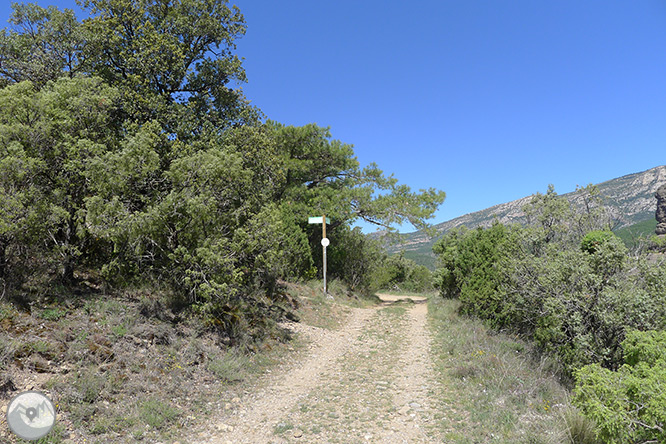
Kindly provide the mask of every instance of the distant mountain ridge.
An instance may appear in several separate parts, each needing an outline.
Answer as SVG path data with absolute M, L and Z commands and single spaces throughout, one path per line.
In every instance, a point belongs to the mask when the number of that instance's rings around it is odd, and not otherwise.
M 656 206 L 655 191 L 666 182 L 666 166 L 659 166 L 646 171 L 627 175 L 597 184 L 597 186 L 606 206 L 610 208 L 611 214 L 618 222 L 618 228 L 625 227 L 655 217 Z M 431 266 L 434 262 L 434 256 L 431 250 L 435 241 L 451 229 L 464 225 L 469 228 L 491 225 L 495 219 L 504 224 L 517 223 L 524 223 L 526 218 L 522 208 L 533 198 L 533 194 L 526 197 L 458 217 L 434 226 L 436 234 L 432 237 L 421 231 L 401 235 L 401 242 L 397 243 L 393 242 L 387 244 L 387 251 L 392 254 L 404 250 L 406 256 L 416 260 L 420 256 L 426 256 L 431 259 L 421 258 L 417 262 Z M 567 198 L 575 206 L 579 206 L 581 203 L 574 192 L 560 195 Z

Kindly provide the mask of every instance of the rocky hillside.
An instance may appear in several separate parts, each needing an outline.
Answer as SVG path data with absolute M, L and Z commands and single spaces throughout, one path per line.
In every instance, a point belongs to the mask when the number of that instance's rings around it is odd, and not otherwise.
M 659 166 L 643 172 L 631 174 L 597 184 L 598 188 L 613 216 L 618 222 L 617 228 L 625 227 L 655 217 L 656 204 L 655 193 L 660 186 L 666 183 L 666 166 Z M 425 233 L 420 231 L 403 235 L 401 243 L 392 243 L 387 246 L 388 252 L 393 253 L 404 250 L 406 255 L 420 263 L 432 267 L 434 263 L 434 256 L 431 251 L 432 246 L 436 240 L 448 231 L 456 227 L 464 225 L 470 228 L 489 225 L 496 219 L 502 223 L 524 223 L 525 217 L 522 208 L 529 202 L 533 194 L 520 199 L 498 205 L 476 212 L 467 214 L 434 226 L 436 236 L 429 236 Z M 561 195 L 567 198 L 575 205 L 580 205 L 579 199 L 574 192 Z

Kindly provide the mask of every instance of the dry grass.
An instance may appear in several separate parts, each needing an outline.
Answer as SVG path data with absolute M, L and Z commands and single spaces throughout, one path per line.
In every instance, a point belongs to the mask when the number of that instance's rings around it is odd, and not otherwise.
M 557 366 L 548 360 L 535 358 L 528 345 L 515 337 L 489 332 L 480 322 L 459 316 L 457 312 L 458 302 L 435 297 L 430 299 L 429 308 L 432 329 L 435 335 L 434 354 L 443 387 L 448 387 L 441 395 L 444 417 L 440 425 L 449 443 L 503 443 L 558 444 L 564 442 L 567 428 L 563 413 L 570 409 L 567 390 L 560 385 L 556 376 Z
M 564 413 L 564 419 L 566 423 L 565 444 L 602 444 L 596 437 L 596 426 L 593 421 L 583 416 L 578 410 L 572 408 Z
M 293 345 L 282 342 L 283 335 L 279 334 L 257 346 L 258 353 L 245 354 L 228 347 L 220 336 L 207 332 L 196 318 L 175 320 L 174 315 L 152 298 L 132 296 L 114 297 L 106 295 L 82 299 L 67 307 L 54 305 L 33 309 L 30 313 L 19 311 L 6 302 L 0 303 L 0 403 L 8 402 L 16 393 L 29 389 L 43 390 L 56 404 L 61 417 L 55 430 L 40 442 L 57 444 L 69 439 L 77 443 L 132 443 L 142 440 L 148 441 L 169 440 L 201 419 L 223 407 L 243 385 L 249 383 L 262 372 L 279 362 Z M 0 427 L 0 443 L 20 442 L 3 423 Z
M 17 393 L 29 389 L 44 391 L 54 402 L 61 416 L 56 428 L 39 443 L 58 444 L 70 440 L 76 443 L 101 443 L 170 442 L 178 439 L 182 432 L 223 408 L 240 393 L 250 388 L 265 371 L 297 355 L 303 344 L 291 340 L 278 328 L 274 335 L 245 353 L 230 347 L 222 337 L 206 330 L 196 317 L 176 316 L 161 303 L 159 294 L 139 291 L 122 295 L 88 295 L 59 304 L 34 305 L 30 312 L 20 311 L 7 302 L 0 301 L 0 403 L 6 404 Z M 365 300 L 350 297 L 340 283 L 332 282 L 331 291 L 337 303 L 333 305 L 318 291 L 317 284 L 289 285 L 289 293 L 299 307 L 297 314 L 306 323 L 335 328 L 346 315 L 341 302 L 349 306 L 368 304 Z M 0 443 L 24 442 L 15 437 L 5 424 L 0 424 Z
M 68 439 L 78 443 L 175 441 L 182 432 L 218 411 L 244 390 L 249 389 L 261 373 L 295 355 L 296 342 L 283 343 L 279 336 L 256 347 L 257 353 L 245 354 L 229 348 L 218 336 L 207 333 L 195 319 L 176 320 L 157 303 L 131 296 L 121 298 L 95 297 L 67 306 L 46 306 L 28 313 L 18 311 L 7 303 L 0 303 L 0 400 L 7 401 L 15 394 L 29 388 L 45 391 L 54 401 L 62 418 L 54 431 L 41 443 L 58 444 Z M 457 303 L 432 296 L 429 308 L 434 339 L 433 354 L 443 390 L 437 394 L 441 416 L 437 421 L 438 434 L 453 443 L 554 443 L 595 444 L 592 425 L 573 413 L 568 403 L 566 390 L 558 384 L 554 365 L 547 360 L 535 360 L 528 345 L 513 337 L 489 333 L 481 323 L 459 317 L 456 312 Z M 304 323 L 335 329 L 346 314 L 347 306 L 370 306 L 376 301 L 351 298 L 343 288 L 334 284 L 331 290 L 335 303 L 324 297 L 316 283 L 289 286 L 290 296 L 300 303 L 298 314 Z M 6 425 L 0 425 L 0 442 L 21 442 L 7 431 Z M 396 304 L 381 311 L 390 316 L 402 316 L 405 308 Z

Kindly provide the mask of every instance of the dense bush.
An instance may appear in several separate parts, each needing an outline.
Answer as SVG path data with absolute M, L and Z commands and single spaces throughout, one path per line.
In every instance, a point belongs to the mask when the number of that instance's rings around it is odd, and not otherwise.
M 542 351 L 556 356 L 563 365 L 565 379 L 577 375 L 579 385 L 583 375 L 619 375 L 615 371 L 624 365 L 628 342 L 623 343 L 627 330 L 666 330 L 666 263 L 657 263 L 641 257 L 631 257 L 620 239 L 605 228 L 604 217 L 602 210 L 577 214 L 566 201 L 557 198 L 553 189 L 545 195 L 538 194 L 525 209 L 530 223 L 525 226 L 505 227 L 497 223 L 486 229 L 452 231 L 438 241 L 434 248 L 441 266 L 437 273 L 437 285 L 443 297 L 459 297 L 462 312 L 477 316 L 496 328 L 511 330 L 533 340 Z M 580 191 L 595 196 L 594 191 L 588 188 Z M 594 364 L 582 373 L 576 371 L 590 364 Z M 590 413 L 596 420 L 599 413 Z
M 373 281 L 373 286 L 379 289 L 398 291 L 416 292 L 416 293 L 428 291 L 433 289 L 433 279 L 432 272 L 422 265 L 418 265 L 411 259 L 405 258 L 404 251 L 384 258 L 377 264 Z
M 41 90 L 29 80 L 0 89 L 0 194 L 3 210 L 0 214 L 0 278 L 11 289 L 25 284 L 34 289 L 44 275 L 53 276 L 58 282 L 69 283 L 73 281 L 75 264 L 99 264 L 107 247 L 88 233 L 85 218 L 85 200 L 91 193 L 90 184 L 92 163 L 116 147 L 116 133 L 112 118 L 116 106 L 117 91 L 105 84 L 98 78 L 62 78 L 45 85 Z
M 589 363 L 600 363 L 609 368 L 617 368 L 622 362 L 620 344 L 627 328 L 657 329 L 665 327 L 664 294 L 660 287 L 665 284 L 663 269 L 635 258 L 631 259 L 623 242 L 610 231 L 595 230 L 585 233 L 575 229 L 584 220 L 587 227 L 601 226 L 592 219 L 577 214 L 550 189 L 546 195 L 537 195 L 525 210 L 533 222 L 525 226 L 506 227 L 498 223 L 488 228 L 449 233 L 437 242 L 434 249 L 440 260 L 437 283 L 443 296 L 460 298 L 462 312 L 478 316 L 497 328 L 508 328 L 530 337 L 545 351 L 556 354 L 569 371 Z
M 595 253 L 602 244 L 611 243 L 615 236 L 611 231 L 604 231 L 596 230 L 588 233 L 584 236 L 581 242 L 581 249 L 586 252 L 591 254 Z
M 627 328 L 664 328 L 664 294 L 655 293 L 647 286 L 645 273 L 650 273 L 650 265 L 636 263 L 631 274 L 628 270 L 618 271 L 615 267 L 613 252 L 609 261 L 600 251 L 592 255 L 575 250 L 560 250 L 554 247 L 551 253 L 541 258 L 512 259 L 507 261 L 507 278 L 503 285 L 506 296 L 505 310 L 509 318 L 504 325 L 510 325 L 533 338 L 542 349 L 556 354 L 568 369 L 572 370 L 588 363 L 597 362 L 609 368 L 615 368 L 621 363 L 620 344 Z M 608 262 L 614 265 L 610 268 L 600 268 L 598 264 Z
M 436 283 L 445 297 L 458 297 L 463 303 L 460 309 L 465 313 L 474 314 L 484 319 L 490 320 L 495 326 L 501 326 L 502 322 L 503 299 L 500 288 L 502 276 L 501 263 L 508 251 L 512 236 L 511 230 L 499 223 L 495 223 L 487 229 L 479 228 L 469 231 L 455 231 L 445 236 L 434 245 L 433 250 L 439 257 L 441 266 L 436 275 Z
M 625 364 L 616 371 L 612 371 L 595 364 L 586 366 L 576 372 L 576 389 L 573 401 L 587 416 L 594 419 L 598 426 L 599 437 L 604 443 L 613 444 L 636 443 L 666 443 L 666 331 L 650 331 L 646 332 L 630 331 L 623 343 Z
M 460 285 L 457 276 L 459 269 L 457 262 L 459 250 L 459 246 L 467 230 L 465 226 L 455 228 L 448 232 L 433 245 L 433 251 L 437 256 L 437 268 L 433 274 L 433 281 L 434 287 L 438 289 L 443 297 L 452 299 L 458 297 L 460 293 Z

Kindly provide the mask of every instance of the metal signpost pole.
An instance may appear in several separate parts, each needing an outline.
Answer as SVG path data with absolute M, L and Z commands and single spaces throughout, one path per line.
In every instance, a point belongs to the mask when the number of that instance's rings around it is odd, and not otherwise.
M 308 217 L 308 223 L 313 224 L 322 223 L 322 238 L 321 242 L 323 249 L 323 277 L 324 291 L 324 295 L 330 298 L 327 293 L 327 263 L 326 252 L 330 242 L 326 235 L 326 231 L 327 219 L 325 215 L 321 217 Z
M 324 292 L 324 296 L 327 296 L 327 265 L 326 250 L 327 246 L 323 239 L 326 239 L 326 217 L 324 214 L 322 217 L 322 229 L 323 227 L 322 236 L 323 258 L 323 278 Z

